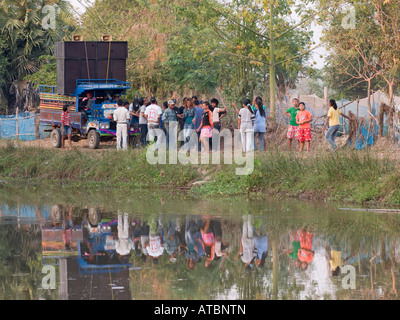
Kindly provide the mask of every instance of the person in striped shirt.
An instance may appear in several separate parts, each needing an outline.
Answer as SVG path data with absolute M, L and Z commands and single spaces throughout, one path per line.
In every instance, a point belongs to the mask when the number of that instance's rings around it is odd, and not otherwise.
M 62 147 L 64 150 L 65 146 L 65 136 L 67 136 L 69 145 L 69 150 L 73 149 L 72 148 L 71 143 L 71 132 L 70 119 L 70 115 L 68 107 L 68 105 L 64 105 L 63 108 L 63 112 L 61 116 L 61 122 L 62 140 L 61 138 L 62 143 Z

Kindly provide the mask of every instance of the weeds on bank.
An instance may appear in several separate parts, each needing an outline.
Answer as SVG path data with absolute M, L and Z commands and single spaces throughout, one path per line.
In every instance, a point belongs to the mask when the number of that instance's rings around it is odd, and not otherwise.
M 96 182 L 118 185 L 127 185 L 133 187 L 165 187 L 181 186 L 196 178 L 196 171 L 190 166 L 177 167 L 177 165 L 166 166 L 158 165 L 150 165 L 146 160 L 144 150 L 130 150 L 122 152 L 109 151 L 99 152 L 82 152 L 75 149 L 71 151 L 42 149 L 35 147 L 25 147 L 21 148 L 10 146 L 0 148 L 0 176 L 4 179 L 37 179 L 50 181 L 55 180 L 59 181 Z
M 191 188 L 192 193 L 209 196 L 259 194 L 266 196 L 270 193 L 284 193 L 294 197 L 307 193 L 312 194 L 314 198 L 319 198 L 352 201 L 360 203 L 382 201 L 392 204 L 400 204 L 400 173 L 396 162 L 387 158 L 380 158 L 369 151 L 342 150 L 332 154 L 303 154 L 275 151 L 256 153 L 253 172 L 247 176 L 237 176 L 235 170 L 238 166 L 225 164 L 215 165 L 211 163 L 207 165 L 156 164 L 152 165 L 146 161 L 146 149 L 132 149 L 122 152 L 107 150 L 83 152 L 77 149 L 70 151 L 64 150 L 44 149 L 36 147 L 17 147 L 10 143 L 0 149 L 0 179 L 25 179 L 42 181 L 74 181 L 79 185 L 97 182 L 106 186 L 115 187 L 166 189 L 177 192 L 180 187 Z

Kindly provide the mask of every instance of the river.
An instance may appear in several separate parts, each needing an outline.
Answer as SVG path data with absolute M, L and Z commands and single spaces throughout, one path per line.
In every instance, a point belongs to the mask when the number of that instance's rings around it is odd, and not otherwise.
M 400 218 L 397 214 L 341 210 L 341 204 L 274 199 L 252 200 L 243 198 L 205 199 L 188 197 L 183 193 L 154 193 L 135 190 L 131 194 L 93 190 L 84 194 L 57 187 L 40 190 L 31 187 L 19 188 L 2 186 L 0 198 L 0 259 L 2 267 L 0 281 L 2 288 L 0 295 L 1 300 L 106 300 L 256 300 L 286 300 L 327 299 L 331 300 L 398 299 L 400 251 Z

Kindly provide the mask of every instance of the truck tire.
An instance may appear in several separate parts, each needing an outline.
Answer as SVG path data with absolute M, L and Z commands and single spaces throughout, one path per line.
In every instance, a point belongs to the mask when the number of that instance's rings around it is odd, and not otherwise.
M 100 142 L 100 137 L 99 133 L 95 130 L 90 130 L 88 134 L 88 147 L 91 149 L 98 149 Z
M 61 146 L 61 141 L 62 137 L 61 130 L 59 128 L 55 128 L 51 133 L 50 140 L 51 138 L 51 143 L 54 148 L 60 148 Z
M 97 208 L 89 208 L 88 215 L 88 221 L 91 227 L 94 228 L 98 226 L 98 225 L 101 221 L 101 213 L 99 209 Z

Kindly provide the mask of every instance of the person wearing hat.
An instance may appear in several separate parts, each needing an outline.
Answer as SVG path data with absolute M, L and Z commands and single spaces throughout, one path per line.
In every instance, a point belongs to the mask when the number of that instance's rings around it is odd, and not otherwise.
M 130 126 L 134 128 L 135 124 L 139 124 L 139 115 L 140 117 L 139 111 L 140 107 L 138 98 L 134 98 L 134 100 L 129 106 L 129 112 L 131 116 L 131 122 Z
M 131 104 L 129 104 L 129 111 L 131 118 L 130 124 L 128 130 L 129 132 L 129 129 L 133 128 L 133 132 L 135 133 L 139 132 L 139 127 L 140 107 L 139 100 L 136 96 Z M 139 139 L 135 136 L 134 135 L 133 139 L 136 140 L 136 146 L 139 146 L 139 141 L 136 139 Z
M 114 94 L 112 98 L 111 103 L 117 103 L 119 99 L 119 94 Z
M 164 113 L 162 117 L 162 119 L 164 123 L 166 131 L 166 145 L 167 149 L 176 149 L 176 139 L 177 135 L 178 121 L 176 112 L 175 108 L 175 104 L 173 100 L 170 100 L 166 103 L 168 103 L 168 107 Z M 169 141 L 171 139 L 172 144 L 170 146 Z

